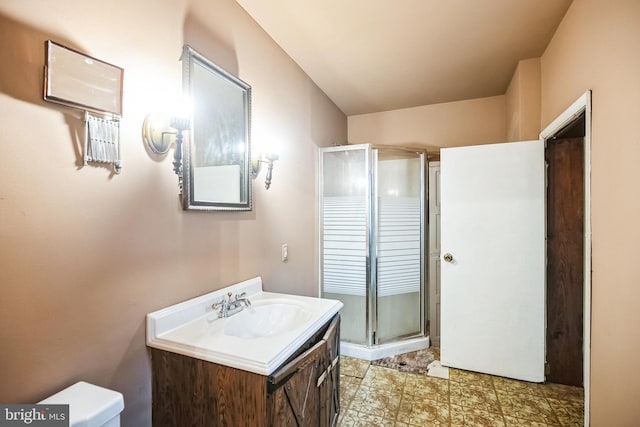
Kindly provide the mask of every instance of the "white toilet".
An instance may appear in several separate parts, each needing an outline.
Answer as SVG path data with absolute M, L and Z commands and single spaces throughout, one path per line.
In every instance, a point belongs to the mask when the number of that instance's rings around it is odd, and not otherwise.
M 40 404 L 69 404 L 70 420 L 70 427 L 120 427 L 120 414 L 124 408 L 123 395 L 118 392 L 81 381 L 37 403 Z

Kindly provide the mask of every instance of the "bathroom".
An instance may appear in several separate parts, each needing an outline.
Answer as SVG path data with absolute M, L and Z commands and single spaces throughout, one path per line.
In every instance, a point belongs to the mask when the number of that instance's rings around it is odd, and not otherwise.
M 151 372 L 145 340 L 145 314 L 259 274 L 271 291 L 317 296 L 318 265 L 316 171 L 318 148 L 348 141 L 398 144 L 408 141 L 445 147 L 506 141 L 514 129 L 525 129 L 531 116 L 505 95 L 418 107 L 408 114 L 398 111 L 377 115 L 346 116 L 233 0 L 199 1 L 176 0 L 90 3 L 77 0 L 11 0 L 0 3 L 0 41 L 4 58 L 0 69 L 1 153 L 5 164 L 0 173 L 0 235 L 2 296 L 0 300 L 0 403 L 35 402 L 81 379 L 124 393 L 123 426 L 151 426 Z M 591 391 L 591 425 L 632 425 L 640 418 L 635 397 L 640 389 L 640 370 L 635 363 L 640 343 L 636 330 L 640 303 L 635 245 L 640 236 L 637 219 L 640 209 L 635 196 L 640 174 L 635 164 L 640 152 L 633 126 L 640 112 L 638 105 L 640 65 L 633 40 L 640 40 L 640 7 L 636 1 L 620 1 L 616 8 L 575 0 L 540 61 L 541 81 L 540 113 L 522 139 L 532 138 L 587 89 L 594 90 L 592 174 L 593 273 Z M 180 51 L 186 42 L 253 86 L 252 140 L 277 140 L 281 146 L 270 190 L 264 188 L 262 175 L 253 183 L 254 210 L 246 212 L 183 212 L 177 198 L 177 182 L 168 159 L 155 160 L 146 152 L 140 136 L 143 118 L 156 106 L 181 89 Z M 81 165 L 82 118 L 77 112 L 42 101 L 44 41 L 50 39 L 125 68 L 122 131 L 123 173 L 116 175 L 108 168 Z M 281 262 L 281 245 L 288 244 L 289 261 Z M 531 72 L 525 60 L 518 69 L 521 77 Z

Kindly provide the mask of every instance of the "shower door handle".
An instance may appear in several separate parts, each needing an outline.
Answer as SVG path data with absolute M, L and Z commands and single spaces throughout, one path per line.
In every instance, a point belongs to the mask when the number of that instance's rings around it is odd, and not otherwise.
M 444 261 L 448 262 L 452 262 L 453 260 L 453 255 L 450 253 L 445 253 L 443 256 Z

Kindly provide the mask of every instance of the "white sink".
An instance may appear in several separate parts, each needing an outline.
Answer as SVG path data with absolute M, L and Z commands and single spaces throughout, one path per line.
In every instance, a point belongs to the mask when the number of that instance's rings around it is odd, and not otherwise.
M 261 305 L 254 305 L 224 320 L 224 334 L 237 337 L 249 339 L 253 338 L 274 336 L 283 332 L 298 328 L 311 318 L 311 313 L 307 310 L 299 305 L 292 303 L 275 301 L 270 303 Z
M 280 366 L 323 325 L 334 317 L 344 304 L 336 300 L 262 291 L 262 278 L 256 277 L 162 309 L 147 315 L 147 346 L 263 375 L 270 375 Z M 252 305 L 227 318 L 219 319 L 212 305 L 227 296 L 229 292 L 235 295 L 245 294 Z

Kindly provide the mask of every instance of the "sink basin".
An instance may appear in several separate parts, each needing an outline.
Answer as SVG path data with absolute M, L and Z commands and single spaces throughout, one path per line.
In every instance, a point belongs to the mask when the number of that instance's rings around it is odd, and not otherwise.
M 228 318 L 224 319 L 224 334 L 247 339 L 274 336 L 279 334 L 296 328 L 308 321 L 311 317 L 311 313 L 307 310 L 299 305 L 286 302 L 271 302 L 271 303 L 260 305 L 254 305 L 245 309 L 241 312 Z
M 284 363 L 323 325 L 334 317 L 344 305 L 340 301 L 329 299 L 263 291 L 261 277 L 256 277 L 161 309 L 147 315 L 147 346 L 251 372 L 261 375 L 270 375 Z M 221 319 L 217 317 L 217 312 L 211 305 L 228 296 L 229 291 L 238 296 L 245 293 L 252 305 L 229 317 Z

